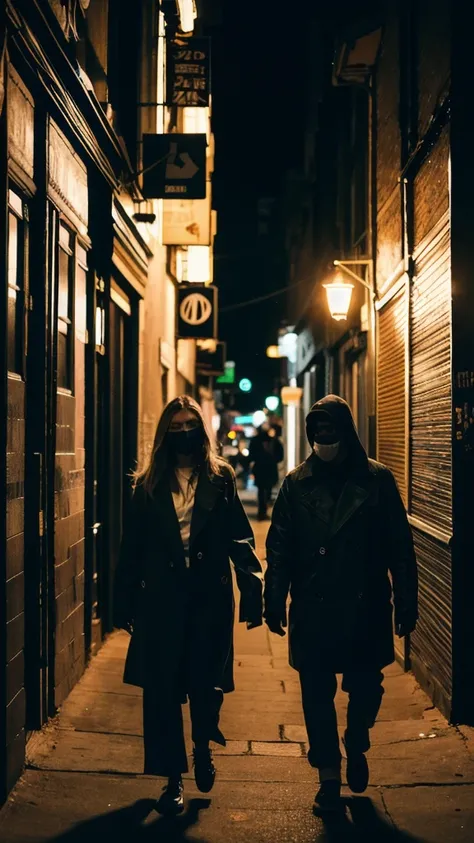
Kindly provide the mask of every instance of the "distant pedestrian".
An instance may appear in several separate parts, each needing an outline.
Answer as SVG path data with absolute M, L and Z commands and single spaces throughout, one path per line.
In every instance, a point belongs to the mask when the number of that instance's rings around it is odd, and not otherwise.
M 283 447 L 275 431 L 265 422 L 258 430 L 256 435 L 250 440 L 249 453 L 249 461 L 258 491 L 258 520 L 262 521 L 268 519 L 268 508 L 271 502 L 273 488 L 277 485 L 279 480 L 278 465 L 283 459 Z
M 216 778 L 209 741 L 225 745 L 225 739 L 219 728 L 219 715 L 224 693 L 233 691 L 233 640 L 234 600 L 229 556 L 233 563 L 240 595 L 240 618 L 250 629 L 262 625 L 262 572 L 254 549 L 254 535 L 239 498 L 232 469 L 214 454 L 198 403 L 184 395 L 171 402 L 164 411 L 157 428 L 151 458 L 145 470 L 137 476 L 130 512 L 126 519 L 116 576 L 115 599 L 115 625 L 132 633 L 125 667 L 124 682 L 143 687 L 143 717 L 145 760 L 144 773 L 169 779 L 158 807 L 164 813 L 183 810 L 182 774 L 188 770 L 181 704 L 189 698 L 191 718 L 195 777 L 199 790 L 209 792 Z
M 358 436 L 348 404 L 337 396 L 328 396 L 313 406 L 306 420 L 307 435 L 314 453 L 286 478 L 276 502 L 267 541 L 267 571 L 265 577 L 265 620 L 271 631 L 284 636 L 287 596 L 290 591 L 289 629 L 290 663 L 299 673 L 309 745 L 308 761 L 319 770 L 320 788 L 315 800 L 316 814 L 340 808 L 341 756 L 334 699 L 337 688 L 336 674 L 343 673 L 342 688 L 350 694 L 344 740 L 347 759 L 347 783 L 354 793 L 362 793 L 368 785 L 369 771 L 365 754 L 370 748 L 369 729 L 374 725 L 384 693 L 382 669 L 394 660 L 391 598 L 393 594 L 396 630 L 400 638 L 414 631 L 417 619 L 417 569 L 410 526 L 393 476 L 388 468 L 368 458 Z

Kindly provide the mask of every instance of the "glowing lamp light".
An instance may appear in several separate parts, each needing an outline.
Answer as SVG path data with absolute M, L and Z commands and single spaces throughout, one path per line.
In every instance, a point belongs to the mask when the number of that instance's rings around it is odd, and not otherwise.
M 278 408 L 280 401 L 278 396 L 272 395 L 268 396 L 265 400 L 265 404 L 267 408 L 270 412 L 275 412 Z
M 192 32 L 194 29 L 194 21 L 196 17 L 196 10 L 194 0 L 178 0 L 178 4 L 180 19 L 180 24 L 182 32 Z
M 260 410 L 254 413 L 253 418 L 253 424 L 255 428 L 257 428 L 261 426 L 266 420 L 266 415 L 264 411 Z
M 350 305 L 354 285 L 345 282 L 339 274 L 333 282 L 323 285 L 326 290 L 328 304 L 331 316 L 334 320 L 339 321 L 346 320 Z
M 236 432 L 233 430 L 231 430 L 228 434 L 228 438 L 232 440 L 235 440 L 237 436 Z
M 266 352 L 266 356 L 270 358 L 277 359 L 281 357 L 280 349 L 278 345 L 272 345 L 267 348 Z

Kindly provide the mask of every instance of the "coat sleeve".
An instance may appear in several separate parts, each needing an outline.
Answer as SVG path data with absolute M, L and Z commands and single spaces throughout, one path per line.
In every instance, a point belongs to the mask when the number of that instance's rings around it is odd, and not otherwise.
M 240 592 L 239 622 L 248 621 L 254 623 L 261 622 L 263 607 L 263 584 L 262 567 L 255 551 L 255 543 L 254 534 L 237 491 L 235 477 L 233 477 L 228 481 L 232 484 L 231 499 L 231 533 L 229 554 L 235 568 L 237 584 Z
M 268 533 L 266 545 L 267 553 L 267 569 L 265 575 L 265 589 L 264 593 L 265 611 L 265 616 L 274 615 L 286 622 L 286 603 L 291 580 L 290 569 L 290 561 L 294 546 L 293 527 L 290 497 L 290 488 L 288 478 L 286 478 L 281 488 L 274 507 L 272 517 L 272 522 Z
M 417 565 L 412 533 L 404 505 L 397 487 L 395 479 L 391 471 L 387 470 L 384 474 L 385 496 L 384 504 L 387 512 L 388 535 L 386 539 L 386 546 L 390 549 L 389 568 L 392 579 L 396 624 L 403 622 L 414 623 L 418 618 L 418 578 Z
M 141 568 L 142 546 L 144 533 L 142 527 L 143 490 L 138 486 L 134 492 L 125 518 L 118 561 L 115 573 L 114 585 L 113 618 L 114 626 L 118 628 L 127 628 L 134 623 L 134 606 L 137 590 L 141 577 Z

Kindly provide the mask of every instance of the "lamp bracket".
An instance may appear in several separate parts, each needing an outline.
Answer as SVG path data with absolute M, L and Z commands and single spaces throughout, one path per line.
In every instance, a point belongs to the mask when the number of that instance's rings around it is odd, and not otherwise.
M 334 260 L 334 265 L 338 267 L 354 280 L 363 285 L 367 289 L 375 300 L 376 296 L 372 283 L 370 283 L 353 271 L 350 267 L 359 265 L 362 266 L 368 266 L 370 270 L 370 278 L 372 282 L 373 274 L 373 260 L 369 258 L 358 258 L 360 259 L 346 260 L 342 261 L 338 260 Z

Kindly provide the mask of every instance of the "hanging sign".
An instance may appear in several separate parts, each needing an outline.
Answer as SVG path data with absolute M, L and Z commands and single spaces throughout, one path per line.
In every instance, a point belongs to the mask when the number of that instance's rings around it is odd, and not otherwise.
M 197 347 L 196 352 L 196 368 L 198 373 L 213 376 L 219 376 L 223 374 L 225 367 L 226 347 L 226 343 L 222 342 L 216 342 L 213 350 Z
M 191 199 L 206 199 L 206 151 L 207 141 L 206 134 L 143 134 L 143 186 L 142 190 L 144 198 Z
M 162 236 L 164 245 L 178 245 L 182 246 L 191 245 L 210 245 L 211 239 L 211 192 L 209 188 L 207 198 L 203 200 L 177 199 L 170 201 L 165 200 L 163 204 L 163 231 Z
M 179 40 L 172 41 L 168 44 L 167 65 L 167 102 L 169 106 L 173 105 L 187 107 L 208 107 L 210 95 L 210 38 L 190 38 L 184 43 Z
M 180 285 L 177 291 L 177 337 L 185 339 L 215 339 L 217 335 L 217 317 L 218 305 L 217 286 L 192 284 L 188 286 Z

